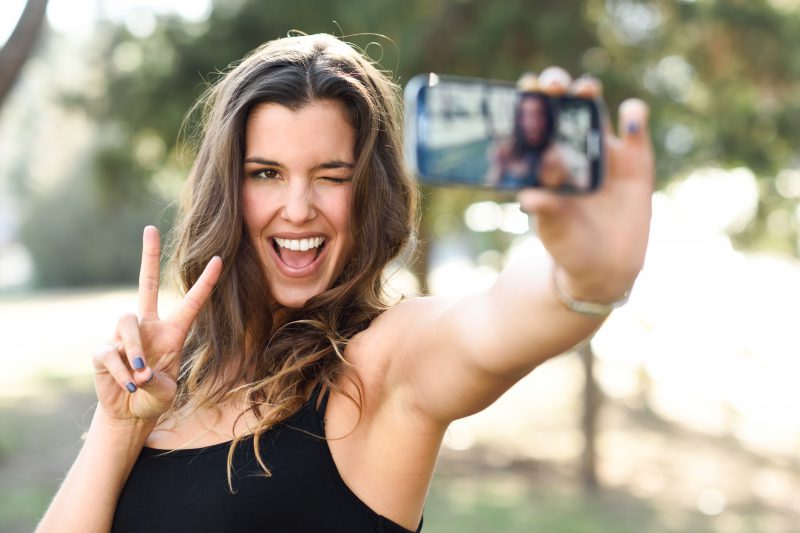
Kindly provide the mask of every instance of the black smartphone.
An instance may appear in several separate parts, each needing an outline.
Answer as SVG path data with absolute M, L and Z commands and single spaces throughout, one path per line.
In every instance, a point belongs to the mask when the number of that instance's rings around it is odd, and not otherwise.
M 513 82 L 508 82 L 430 74 L 415 75 L 405 88 L 406 130 L 406 152 L 409 163 L 422 182 L 440 185 L 463 185 L 513 190 L 525 187 L 541 187 L 565 193 L 587 193 L 597 190 L 602 182 L 604 154 L 601 115 L 598 101 L 572 96 L 551 97 L 541 93 L 518 90 Z

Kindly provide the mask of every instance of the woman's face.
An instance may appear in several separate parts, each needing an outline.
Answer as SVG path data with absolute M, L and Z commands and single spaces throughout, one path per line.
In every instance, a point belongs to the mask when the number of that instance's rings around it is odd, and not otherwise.
M 261 104 L 251 112 L 246 127 L 243 196 L 244 222 L 253 246 L 265 272 L 271 293 L 276 302 L 286 307 L 297 308 L 302 306 L 312 297 L 328 289 L 340 273 L 353 247 L 350 224 L 355 133 L 347 119 L 343 105 L 330 99 L 314 102 L 295 111 L 277 104 Z
M 537 98 L 524 98 L 520 105 L 520 128 L 527 144 L 536 145 L 542 143 L 546 134 L 547 122 L 545 109 L 543 101 Z

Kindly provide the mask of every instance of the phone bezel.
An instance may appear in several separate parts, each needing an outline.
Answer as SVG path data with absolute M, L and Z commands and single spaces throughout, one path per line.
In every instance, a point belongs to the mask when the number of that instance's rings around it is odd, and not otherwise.
M 405 124 L 404 130 L 406 159 L 418 180 L 423 183 L 438 186 L 452 186 L 504 191 L 518 190 L 523 187 L 502 187 L 494 185 L 454 181 L 451 177 L 439 176 L 423 172 L 419 164 L 419 131 L 420 123 L 419 118 L 420 100 L 425 98 L 425 90 L 442 82 L 479 86 L 507 87 L 516 90 L 515 83 L 503 80 L 486 79 L 426 73 L 414 76 L 407 84 L 404 92 Z M 605 161 L 605 150 L 603 116 L 603 105 L 601 100 L 585 98 L 568 94 L 551 98 L 560 102 L 580 101 L 589 103 L 591 112 L 591 131 L 596 134 L 596 154 L 588 153 L 590 168 L 590 187 L 584 191 L 573 187 L 552 189 L 560 194 L 586 194 L 594 192 L 602 186 Z

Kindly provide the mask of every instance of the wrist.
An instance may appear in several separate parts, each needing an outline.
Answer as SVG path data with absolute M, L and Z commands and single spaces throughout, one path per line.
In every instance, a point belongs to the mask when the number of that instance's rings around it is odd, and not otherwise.
M 89 433 L 101 433 L 105 438 L 133 443 L 141 442 L 143 444 L 155 427 L 157 421 L 133 417 L 129 418 L 121 418 L 115 417 L 110 414 L 103 408 L 102 404 L 98 403 L 89 431 Z
M 608 279 L 594 280 L 573 278 L 564 270 L 553 264 L 551 275 L 551 283 L 554 294 L 560 303 L 570 311 L 593 317 L 605 317 L 615 309 L 624 305 L 628 300 L 633 283 L 632 281 L 624 282 Z

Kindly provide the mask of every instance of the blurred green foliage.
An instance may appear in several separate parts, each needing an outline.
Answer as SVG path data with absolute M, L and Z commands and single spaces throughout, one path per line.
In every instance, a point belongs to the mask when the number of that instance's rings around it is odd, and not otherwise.
M 129 284 L 138 278 L 142 227 L 160 220 L 169 223 L 172 212 L 164 202 L 153 200 L 102 202 L 97 187 L 97 183 L 84 179 L 80 173 L 66 179 L 55 189 L 32 199 L 22 224 L 21 236 L 36 262 L 36 286 L 49 287 Z
M 652 105 L 652 133 L 658 153 L 659 186 L 683 177 L 695 167 L 751 167 L 760 181 L 761 196 L 758 217 L 734 238 L 740 246 L 760 247 L 798 255 L 800 229 L 796 220 L 784 236 L 768 236 L 767 217 L 776 209 L 791 211 L 797 200 L 779 195 L 774 178 L 782 169 L 800 167 L 800 38 L 800 3 L 787 0 L 626 0 L 540 1 L 440 0 L 299 2 L 295 1 L 217 0 L 207 22 L 190 23 L 174 16 L 161 16 L 152 35 L 138 39 L 123 25 L 108 25 L 99 33 L 91 60 L 102 74 L 102 89 L 90 97 L 80 93 L 64 94 L 64 101 L 84 109 L 112 134 L 96 150 L 92 174 L 101 197 L 119 204 L 153 197 L 153 185 L 166 174 L 185 176 L 192 153 L 178 133 L 186 112 L 206 87 L 229 65 L 265 41 L 286 35 L 289 30 L 335 33 L 362 47 L 402 84 L 416 73 L 427 71 L 514 80 L 521 72 L 558 64 L 575 73 L 589 72 L 602 79 L 611 115 L 623 98 L 642 97 Z M 483 193 L 460 192 L 455 203 L 451 192 L 426 191 L 426 211 L 422 236 L 438 214 L 467 204 Z M 35 250 L 37 236 L 29 230 L 25 241 Z M 35 252 L 37 265 L 46 259 Z

